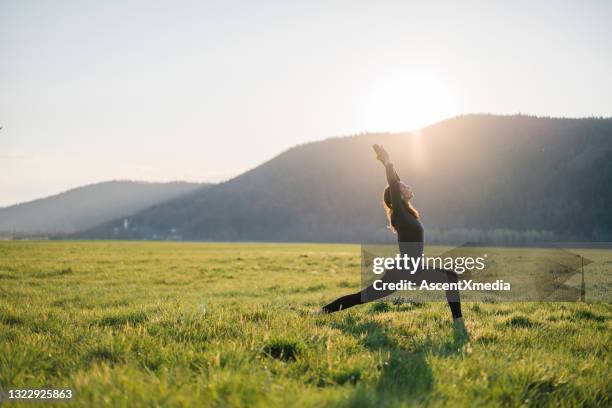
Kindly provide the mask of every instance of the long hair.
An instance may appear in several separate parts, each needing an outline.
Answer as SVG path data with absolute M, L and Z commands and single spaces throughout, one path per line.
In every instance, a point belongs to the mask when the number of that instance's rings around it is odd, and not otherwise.
M 390 190 L 390 186 L 387 186 L 383 193 L 383 201 L 389 226 L 389 228 L 395 232 L 395 228 L 392 221 L 393 211 L 391 196 Z M 402 198 L 402 202 L 410 213 L 417 219 L 421 218 L 420 217 L 419 212 L 414 207 L 411 202 Z

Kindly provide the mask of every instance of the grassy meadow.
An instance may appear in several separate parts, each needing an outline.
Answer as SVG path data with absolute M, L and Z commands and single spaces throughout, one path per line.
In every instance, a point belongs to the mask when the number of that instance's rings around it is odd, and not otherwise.
M 611 406 L 612 376 L 610 353 L 612 342 L 612 308 L 609 303 L 465 303 L 464 313 L 470 336 L 469 340 L 454 333 L 446 303 L 409 304 L 373 303 L 328 316 L 315 316 L 311 312 L 328 301 L 359 288 L 360 247 L 351 245 L 179 243 L 151 242 L 48 242 L 0 242 L 0 388 L 72 388 L 76 397 L 65 406 L 214 406 L 305 407 L 456 406 Z

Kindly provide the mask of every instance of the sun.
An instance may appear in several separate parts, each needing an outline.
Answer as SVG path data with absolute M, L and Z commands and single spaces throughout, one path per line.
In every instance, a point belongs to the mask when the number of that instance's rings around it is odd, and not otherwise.
M 366 97 L 363 116 L 367 130 L 372 131 L 384 131 L 397 132 L 414 130 L 458 114 L 456 103 L 453 95 L 445 84 L 432 74 L 424 73 L 405 73 L 405 74 L 385 76 L 372 84 Z

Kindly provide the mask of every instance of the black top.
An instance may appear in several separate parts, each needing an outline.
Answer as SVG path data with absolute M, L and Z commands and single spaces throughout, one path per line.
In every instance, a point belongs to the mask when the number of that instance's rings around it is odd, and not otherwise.
M 386 165 L 386 174 L 388 183 L 390 187 L 391 202 L 393 211 L 391 222 L 397 233 L 398 237 L 398 242 L 417 242 L 422 243 L 424 240 L 424 231 L 421 222 L 408 210 L 401 197 L 399 181 L 401 180 L 393 168 L 393 164 L 390 163 Z

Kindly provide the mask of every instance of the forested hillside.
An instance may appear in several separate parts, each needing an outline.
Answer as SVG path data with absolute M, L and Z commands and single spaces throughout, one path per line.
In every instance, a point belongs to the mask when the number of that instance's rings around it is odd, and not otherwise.
M 76 188 L 57 195 L 7 207 L 0 209 L 0 234 L 11 236 L 41 235 L 70 233 L 92 227 L 116 218 L 131 215 L 152 205 L 166 201 L 207 186 L 202 184 L 178 182 L 162 183 L 153 183 L 129 181 L 110 181 Z
M 387 148 L 399 174 L 415 191 L 414 205 L 420 210 L 429 241 L 476 240 L 612 240 L 612 119 L 563 119 L 522 116 L 467 115 L 447 120 L 414 133 L 398 134 L 369 134 L 335 138 L 294 147 L 269 161 L 227 182 L 154 206 L 131 217 L 129 229 L 121 228 L 122 218 L 80 233 L 76 237 L 146 239 L 171 237 L 194 240 L 335 241 L 359 241 L 389 237 L 381 204 L 381 193 L 386 184 L 383 168 L 374 158 L 371 145 L 379 142 Z

